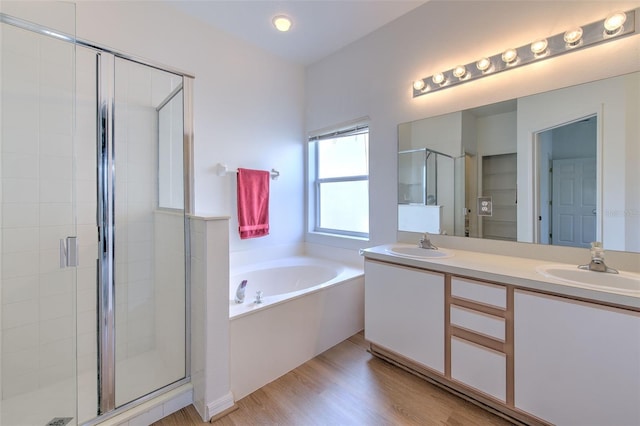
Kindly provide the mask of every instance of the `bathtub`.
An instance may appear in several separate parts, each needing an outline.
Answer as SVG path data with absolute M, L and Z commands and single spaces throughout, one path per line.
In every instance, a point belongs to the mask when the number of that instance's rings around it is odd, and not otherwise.
M 312 257 L 296 256 L 236 268 L 230 272 L 229 299 L 230 335 L 230 373 L 231 389 L 236 400 L 240 399 L 363 329 L 364 325 L 364 276 L 361 268 Z M 238 304 L 234 301 L 236 289 L 242 280 L 247 280 L 244 303 Z M 261 304 L 255 302 L 257 290 L 262 292 Z

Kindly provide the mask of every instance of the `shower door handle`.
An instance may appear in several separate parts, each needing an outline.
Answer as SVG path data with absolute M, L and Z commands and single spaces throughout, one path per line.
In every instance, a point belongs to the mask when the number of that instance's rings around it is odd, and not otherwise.
M 60 268 L 70 267 L 74 267 L 78 266 L 78 246 L 77 237 L 73 236 L 74 237 L 68 237 L 65 239 L 60 239 Z

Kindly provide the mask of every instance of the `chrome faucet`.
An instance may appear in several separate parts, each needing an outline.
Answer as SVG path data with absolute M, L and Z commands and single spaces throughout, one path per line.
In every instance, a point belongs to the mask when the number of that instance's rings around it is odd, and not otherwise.
M 427 249 L 438 250 L 438 247 L 437 247 L 431 243 L 428 233 L 425 232 L 420 239 L 418 243 L 418 247 L 421 248 Z
M 605 264 L 604 259 L 604 250 L 601 242 L 591 242 L 591 260 L 589 264 L 579 265 L 578 268 L 591 271 L 618 274 L 619 272 L 615 269 L 609 267 Z
M 245 296 L 245 289 L 247 284 L 247 280 L 243 280 L 238 286 L 236 290 L 236 294 L 234 299 L 235 303 L 240 304 L 244 302 Z

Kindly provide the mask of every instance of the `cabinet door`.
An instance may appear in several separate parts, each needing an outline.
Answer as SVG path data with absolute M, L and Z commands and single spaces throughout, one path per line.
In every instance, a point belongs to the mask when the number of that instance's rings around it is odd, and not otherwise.
M 417 362 L 444 375 L 444 275 L 410 268 L 377 263 L 366 261 L 365 266 L 365 338 L 372 342 Z
M 521 291 L 515 291 L 515 403 L 516 407 L 557 425 L 640 425 L 640 313 L 634 312 Z

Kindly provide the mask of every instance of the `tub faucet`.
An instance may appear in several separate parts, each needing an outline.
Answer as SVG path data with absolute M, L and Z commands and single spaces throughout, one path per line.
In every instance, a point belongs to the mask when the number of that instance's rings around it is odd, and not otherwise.
M 604 250 L 601 242 L 591 242 L 591 260 L 589 264 L 579 265 L 578 268 L 591 271 L 618 274 L 619 272 L 615 269 L 609 267 L 605 264 L 604 259 Z
M 236 294 L 234 299 L 235 303 L 240 304 L 244 302 L 245 296 L 245 289 L 247 284 L 247 280 L 243 280 L 238 286 L 236 290 Z
M 421 248 L 427 249 L 438 250 L 438 248 L 434 245 L 430 241 L 428 233 L 425 232 L 420 239 L 418 243 L 418 247 Z

